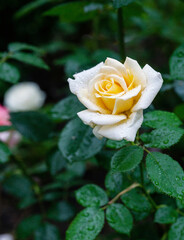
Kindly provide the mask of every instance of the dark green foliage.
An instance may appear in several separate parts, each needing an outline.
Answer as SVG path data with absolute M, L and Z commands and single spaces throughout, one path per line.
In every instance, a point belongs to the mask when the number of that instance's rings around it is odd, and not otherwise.
M 64 201 L 51 205 L 53 206 L 48 210 L 48 215 L 47 213 L 48 218 L 53 220 L 60 221 L 66 221 L 70 219 L 74 216 L 74 210 L 72 206 L 68 203 Z
M 34 234 L 34 239 L 37 240 L 59 240 L 61 239 L 60 234 L 58 228 L 53 225 L 49 223 L 46 222 L 44 223 L 37 228 Z
M 49 118 L 45 114 L 37 112 L 33 112 L 29 111 L 31 112 L 23 112 L 11 113 L 11 121 L 16 130 L 17 130 L 25 137 L 31 140 L 36 142 L 41 141 L 48 139 L 51 132 L 53 128 L 53 124 Z M 41 122 L 41 126 L 40 124 Z
M 4 143 L 0 142 L 0 164 L 5 163 L 9 160 L 9 157 L 11 153 L 8 147 Z
M 105 143 L 104 140 L 98 140 L 93 134 L 91 128 L 83 124 L 81 120 L 79 119 L 74 119 L 67 124 L 61 133 L 59 143 L 59 148 L 63 155 L 69 162 L 80 161 L 88 159 L 99 152 Z
M 33 215 L 29 217 L 22 220 L 19 224 L 17 228 L 16 235 L 17 239 L 23 240 L 26 239 L 32 235 L 33 235 L 33 233 L 39 226 L 40 224 L 41 226 L 41 216 L 39 215 Z
M 84 109 L 83 105 L 80 103 L 76 96 L 72 95 L 62 100 L 58 103 L 52 108 L 52 116 L 54 119 L 61 120 L 68 120 L 72 118 L 76 117 L 77 113 Z
M 178 240 L 183 239 L 184 235 L 183 228 L 184 230 L 184 217 L 180 217 L 171 227 L 169 231 L 168 239 L 171 240 Z
M 156 110 L 158 111 L 151 111 L 145 114 L 144 117 L 144 124 L 149 127 L 154 128 L 155 128 L 170 127 L 168 128 L 176 127 L 180 126 L 182 123 L 178 117 L 173 113 L 164 111 L 160 111 Z
M 112 170 L 116 172 L 124 172 L 129 171 L 135 168 L 141 161 L 143 157 L 143 149 L 137 146 L 128 146 L 130 147 L 125 147 L 120 150 L 117 152 L 115 154 L 112 158 L 111 165 Z
M 106 194 L 105 191 L 96 185 L 92 184 L 90 184 L 83 186 L 83 187 L 76 191 L 76 198 L 79 204 L 80 204 L 85 207 L 91 207 L 95 206 L 97 207 L 105 205 L 107 203 L 108 199 Z
M 104 214 L 103 210 L 95 208 L 96 207 L 91 207 L 85 209 L 78 214 L 72 222 L 68 229 L 66 233 L 66 240 L 94 240 L 96 237 L 100 232 L 104 224 Z
M 173 209 L 174 208 L 167 206 L 165 206 L 160 208 L 156 211 L 154 221 L 161 224 L 167 224 L 174 223 L 177 219 L 178 215 L 177 211 Z
M 159 148 L 163 149 L 168 148 L 177 143 L 181 138 L 184 134 L 184 129 L 171 127 L 163 127 L 161 128 L 153 130 L 151 133 L 145 133 L 140 136 L 141 140 L 144 142 L 146 147 Z
M 184 45 L 182 45 L 176 49 L 172 55 L 170 59 L 169 65 L 170 63 L 170 72 L 173 78 L 174 78 L 178 80 L 184 80 Z
M 8 141 L 0 143 L 0 179 L 1 189 L 0 234 L 10 232 L 14 234 L 14 238 L 18 240 L 128 240 L 179 240 L 184 239 L 184 163 L 183 145 L 184 135 L 184 35 L 183 21 L 184 2 L 168 0 L 153 1 L 141 0 L 92 0 L 88 1 L 40 0 L 11 1 L 7 0 L 0 4 L 0 25 L 1 29 L 0 48 L 0 104 L 3 105 L 5 93 L 14 83 L 30 81 L 38 83 L 41 89 L 46 92 L 47 98 L 44 106 L 37 112 L 11 112 L 12 126 L 0 126 L 0 139 L 4 141 L 1 134 L 11 134 L 11 131 L 18 131 L 23 136 L 19 143 L 12 147 Z M 144 110 L 144 122 L 137 134 L 134 142 L 105 139 L 99 140 L 92 133 L 93 129 L 85 124 L 77 117 L 77 113 L 85 109 L 79 100 L 79 96 L 71 95 L 67 79 L 77 73 L 90 68 L 110 57 L 124 62 L 126 56 L 136 59 L 142 69 L 146 63 L 162 74 L 164 82 L 160 92 L 148 108 Z M 130 69 L 135 85 L 137 80 L 143 81 Z M 142 93 L 133 99 L 135 104 Z M 154 83 L 150 90 L 155 92 Z M 90 96 L 91 92 L 86 90 L 86 95 Z M 0 112 L 0 125 L 3 118 Z M 125 112 L 128 118 L 130 112 Z M 145 81 L 149 83 L 149 76 Z M 144 91 L 147 92 L 147 85 Z
M 111 205 L 107 208 L 106 217 L 109 225 L 118 232 L 121 233 L 129 235 L 133 225 L 133 219 L 131 214 L 128 209 L 121 204 L 116 203 Z
M 8 63 L 4 62 L 2 63 L 0 63 L 0 80 L 3 80 L 10 83 L 14 83 L 18 82 L 19 78 L 20 78 L 20 74 L 18 69 L 14 66 Z
M 157 152 L 153 152 L 149 154 L 148 154 L 146 159 L 146 163 L 148 174 L 151 180 L 156 187 L 161 191 L 171 196 L 179 199 L 183 199 L 184 195 L 184 187 L 183 183 L 184 179 L 184 174 L 183 170 L 177 162 L 175 161 L 170 157 L 168 155 Z

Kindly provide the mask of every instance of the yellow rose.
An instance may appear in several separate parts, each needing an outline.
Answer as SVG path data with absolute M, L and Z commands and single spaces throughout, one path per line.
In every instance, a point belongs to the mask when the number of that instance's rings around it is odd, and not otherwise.
M 137 131 L 140 127 L 143 121 L 143 109 L 146 109 L 151 103 L 162 86 L 163 80 L 160 73 L 157 72 L 148 65 L 146 65 L 142 70 L 137 61 L 127 57 L 124 64 L 123 64 L 116 60 L 111 58 L 106 59 L 105 63 L 101 63 L 90 69 L 74 75 L 75 80 L 69 78 L 68 80 L 71 92 L 77 96 L 79 100 L 87 109 L 78 113 L 79 118 L 86 124 L 93 127 L 93 133 L 99 138 L 105 137 L 114 140 L 120 140 L 125 139 L 129 141 L 134 141 Z

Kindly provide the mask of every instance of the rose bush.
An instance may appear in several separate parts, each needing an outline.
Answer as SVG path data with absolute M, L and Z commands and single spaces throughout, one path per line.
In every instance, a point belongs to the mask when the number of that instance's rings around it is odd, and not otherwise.
M 75 80 L 69 78 L 68 80 L 71 92 L 77 96 L 79 100 L 87 109 L 78 113 L 79 118 L 86 124 L 93 127 L 93 133 L 99 138 L 105 137 L 114 140 L 120 140 L 125 139 L 129 141 L 134 141 L 137 131 L 140 127 L 143 121 L 143 109 L 146 109 L 150 105 L 162 86 L 163 80 L 160 73 L 156 71 L 147 64 L 142 70 L 137 61 L 127 57 L 123 64 L 116 60 L 111 58 L 106 59 L 105 63 L 101 63 L 90 69 L 74 75 Z
M 27 111 L 39 109 L 44 103 L 46 96 L 44 92 L 39 88 L 38 84 L 37 84 L 33 82 L 23 82 L 12 86 L 13 87 L 9 88 L 4 97 L 4 105 L 11 111 Z

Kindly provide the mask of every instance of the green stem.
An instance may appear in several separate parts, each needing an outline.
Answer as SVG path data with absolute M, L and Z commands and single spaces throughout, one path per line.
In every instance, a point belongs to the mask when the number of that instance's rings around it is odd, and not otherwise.
M 94 47 L 93 51 L 94 50 L 98 49 L 98 44 L 99 46 L 98 42 L 99 32 L 99 18 L 97 15 L 93 20 L 93 49 Z
M 108 205 L 105 205 L 102 209 L 104 210 L 110 205 L 117 201 L 122 195 L 128 192 L 137 187 L 141 187 L 142 186 L 138 183 L 134 183 L 131 185 L 130 186 L 119 193 L 110 201 L 106 204 Z
M 124 24 L 123 13 L 123 9 L 122 7 L 118 9 L 117 12 L 117 16 L 118 30 L 118 34 L 119 48 L 120 52 L 121 60 L 124 60 L 125 56 L 125 49 L 124 34 Z
M 40 187 L 38 183 L 33 179 L 27 170 L 27 168 L 24 163 L 20 158 L 16 157 L 13 158 L 13 159 L 16 164 L 25 176 L 29 179 L 32 184 L 32 187 L 35 194 L 37 198 L 39 204 L 43 219 L 45 219 L 46 213 L 45 215 L 45 210 L 43 204 L 43 199 Z
M 167 232 L 165 233 L 164 234 L 161 239 L 162 240 L 166 240 L 167 238 L 168 233 Z
M 184 213 L 178 209 L 177 208 L 177 212 L 181 215 L 184 216 Z
M 143 169 L 144 165 L 143 167 L 143 160 L 140 164 L 140 168 L 141 182 L 141 183 L 144 188 L 144 174 Z

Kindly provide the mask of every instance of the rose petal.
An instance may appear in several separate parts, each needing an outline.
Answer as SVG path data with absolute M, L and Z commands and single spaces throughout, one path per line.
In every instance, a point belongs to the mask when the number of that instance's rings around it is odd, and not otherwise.
M 93 129 L 93 133 L 96 137 L 97 138 L 100 140 L 104 137 L 98 133 L 98 129 L 99 130 L 101 126 L 95 126 Z
M 124 76 L 128 76 L 127 73 L 125 66 L 120 62 L 116 60 L 111 58 L 107 58 L 105 62 L 105 65 L 113 67 L 118 71 Z
M 86 70 L 74 75 L 74 80 L 70 78 L 67 80 L 69 83 L 70 91 L 74 94 L 78 94 L 79 91 L 83 88 L 88 88 L 89 81 L 95 77 L 99 72 L 101 67 L 103 66 L 103 62 L 100 63 L 94 67 L 87 70 Z
M 123 77 L 119 77 L 118 75 L 112 74 L 107 76 L 110 78 L 111 78 L 121 85 L 121 86 L 126 92 L 128 90 L 127 85 Z
M 79 117 L 84 123 L 93 127 L 95 126 L 93 125 L 112 125 L 117 123 L 121 121 L 126 119 L 127 118 L 126 115 L 122 114 L 120 115 L 102 114 L 96 112 L 88 111 L 90 110 L 85 110 L 78 113 L 77 113 Z
M 105 66 L 105 65 L 100 68 L 100 73 L 107 74 L 105 75 L 113 74 L 117 75 L 121 77 L 122 77 L 122 74 L 115 68 L 111 66 Z
M 92 111 L 96 111 L 100 112 L 104 114 L 109 114 L 110 112 L 104 105 L 101 99 L 100 98 L 96 98 L 93 94 L 89 94 L 87 90 L 86 89 L 82 89 L 77 95 L 78 98 L 81 103 L 87 108 Z
M 116 98 L 113 111 L 112 114 L 118 114 L 128 110 L 132 107 L 134 98 L 135 97 L 138 95 L 141 89 L 141 85 L 139 85 L 139 86 L 129 91 L 122 96 Z
M 142 89 L 144 89 L 146 85 L 146 77 L 143 71 L 137 61 L 132 59 L 128 57 L 127 57 L 124 64 L 127 70 L 128 68 L 129 70 L 134 77 L 134 82 L 136 86 L 141 85 L 142 87 Z
M 136 136 L 137 130 L 140 128 L 143 121 L 143 112 L 141 109 L 140 111 L 132 113 L 129 117 L 128 119 L 116 124 L 112 125 L 102 126 L 98 131 L 98 135 L 100 135 L 109 139 L 116 140 L 120 140 L 124 139 L 128 141 L 134 141 Z
M 145 66 L 143 69 L 145 75 L 147 79 L 147 85 L 142 94 L 139 100 L 133 108 L 132 111 L 137 111 L 141 109 L 146 109 L 152 102 L 159 91 L 163 83 L 163 81 L 162 77 L 160 73 L 155 71 L 155 70 L 148 65 L 145 65 Z

